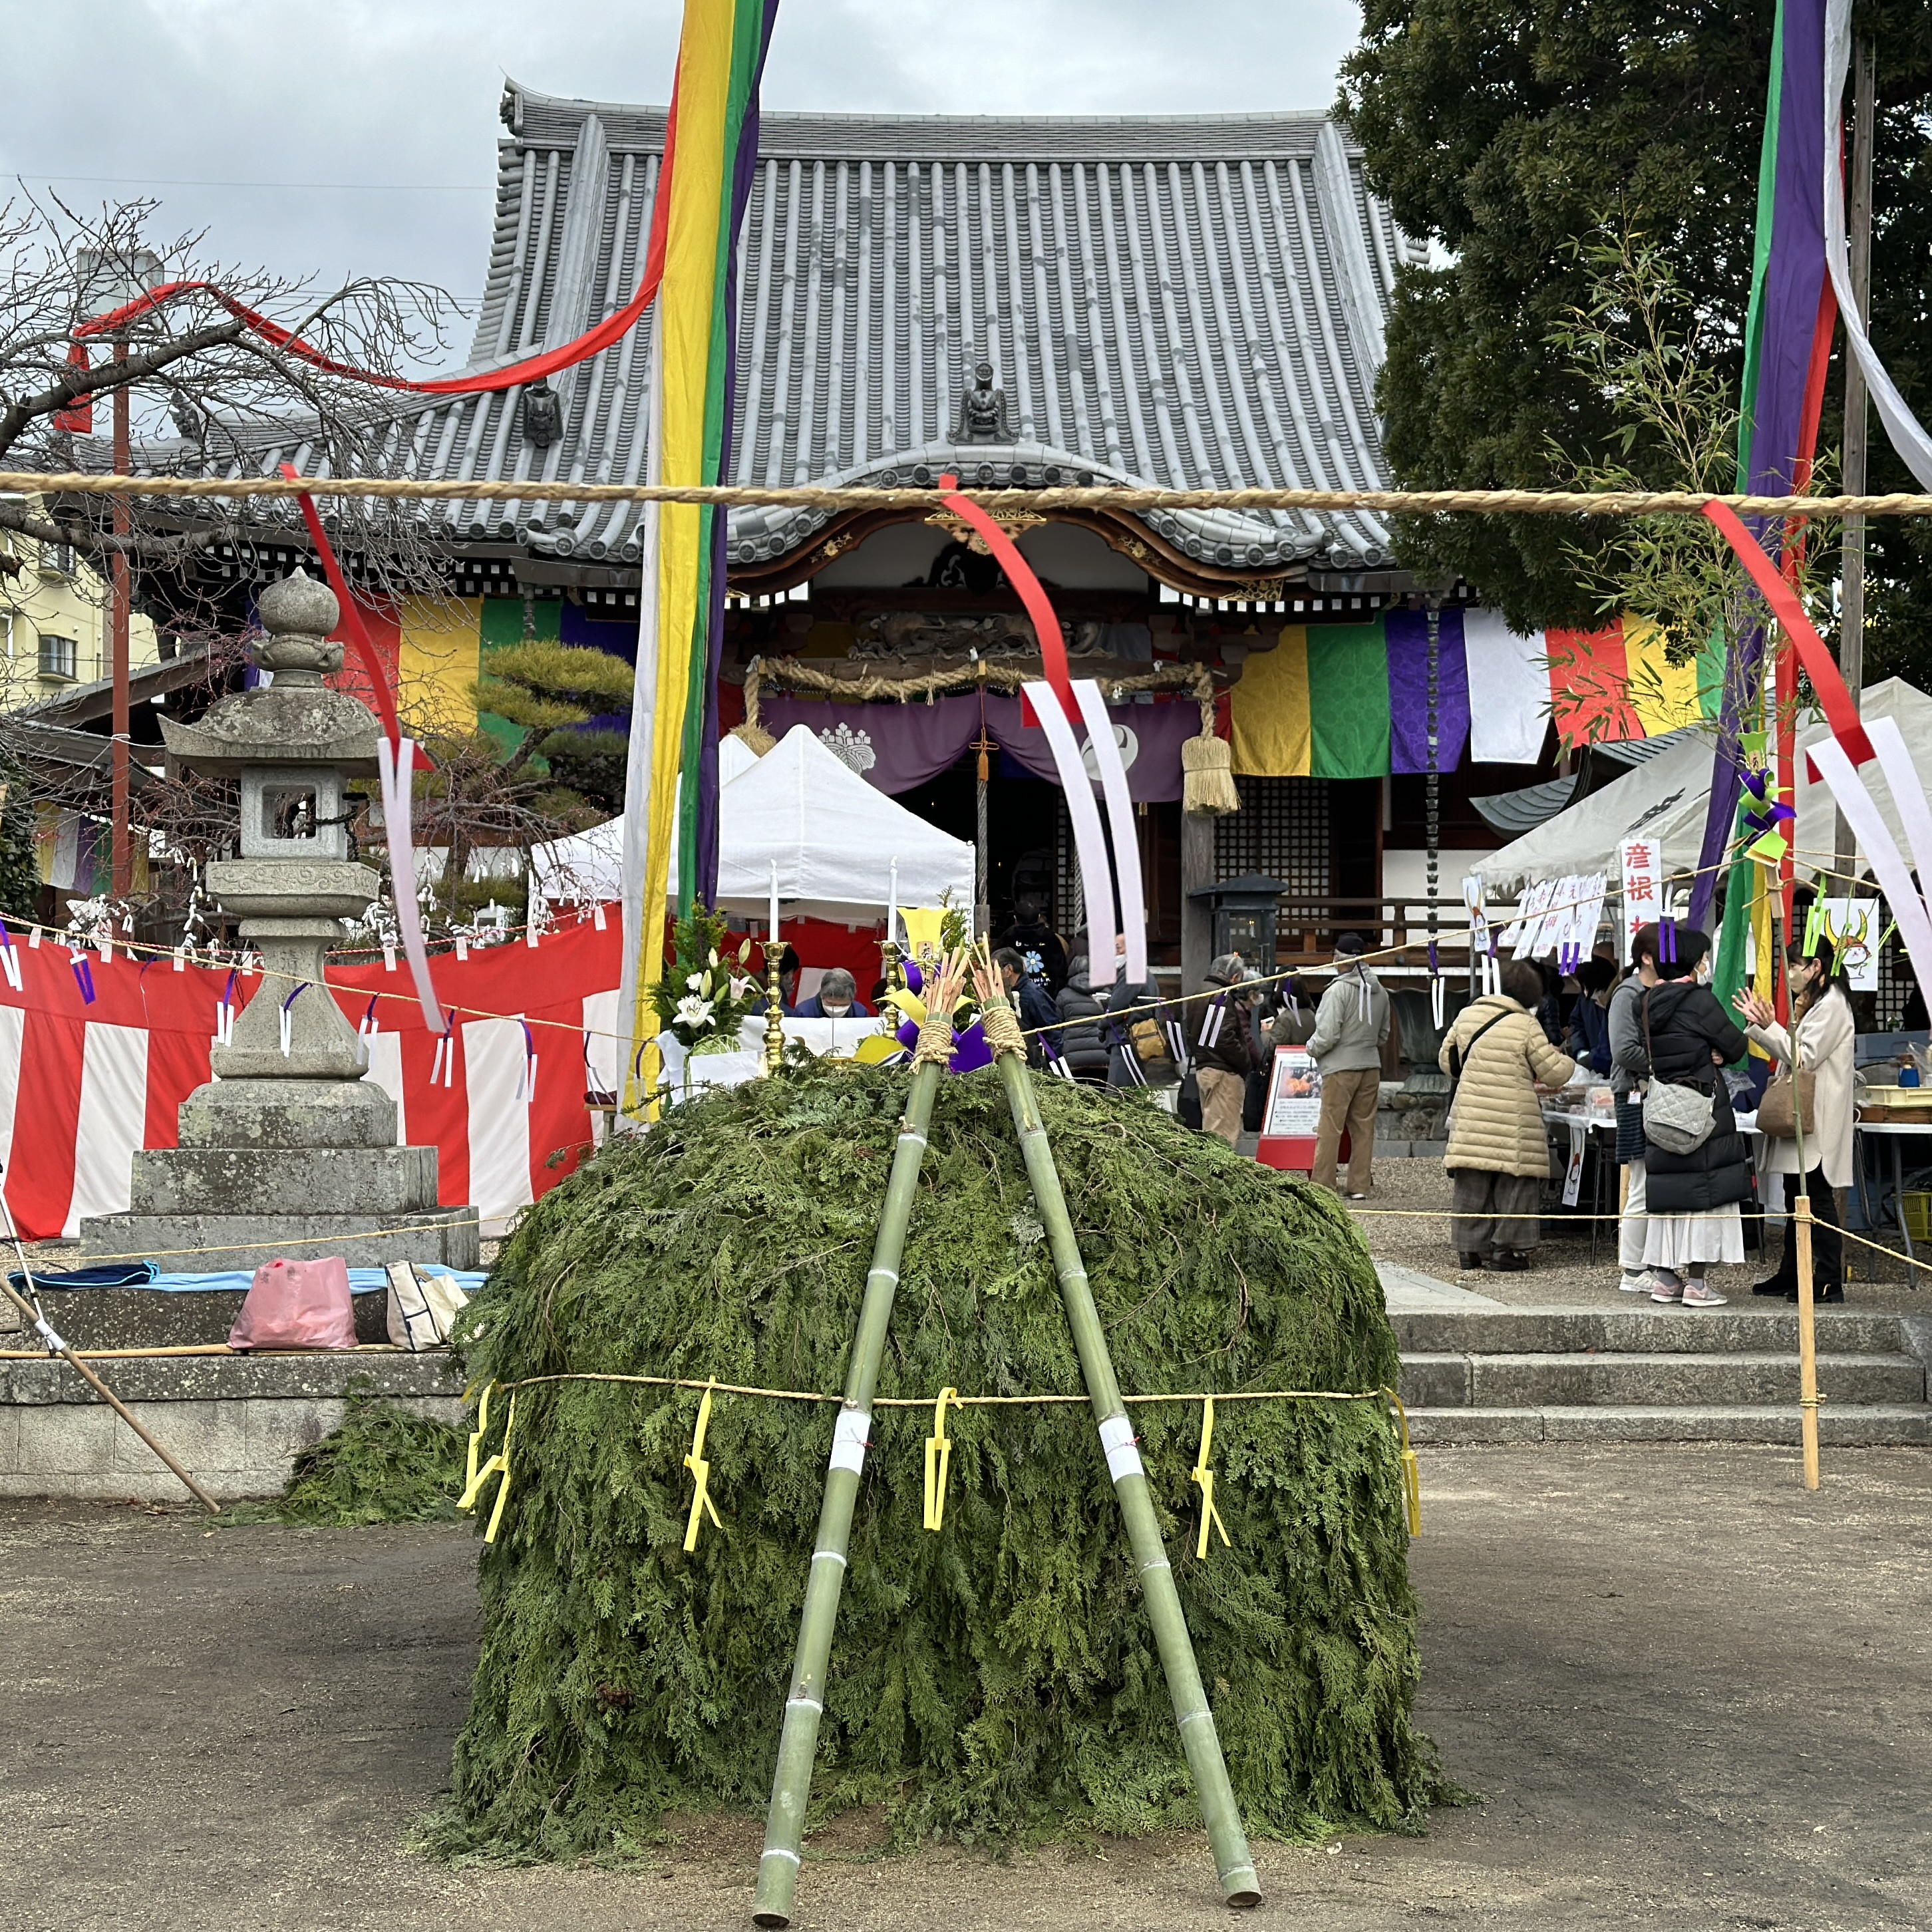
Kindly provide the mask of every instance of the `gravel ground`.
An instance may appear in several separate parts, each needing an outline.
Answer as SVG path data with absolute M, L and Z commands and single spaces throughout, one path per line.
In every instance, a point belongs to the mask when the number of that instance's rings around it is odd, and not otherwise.
M 1824 1491 L 1808 1496 L 1786 1451 L 1626 1448 L 1425 1451 L 1424 1530 L 1412 1561 L 1424 1613 L 1420 1717 L 1479 1804 L 1436 1814 L 1426 1834 L 1256 1848 L 1267 1898 L 1252 1924 L 1316 1932 L 1390 1932 L 1437 1920 L 1522 1932 L 1570 1927 L 1900 1929 L 1932 1923 L 1932 1856 L 1922 1804 L 1932 1754 L 1932 1457 L 1893 1450 L 1834 1455 Z M 760 1830 L 746 1817 L 688 1820 L 644 1871 L 450 1869 L 407 1852 L 406 1832 L 443 1786 L 476 1655 L 475 1543 L 463 1528 L 205 1530 L 196 1516 L 159 1508 L 0 1503 L 0 1793 L 13 1850 L 0 1906 L 5 1932 L 102 1929 L 525 1928 L 525 1932 L 667 1932 L 746 1926 Z M 801 1932 L 1097 1926 L 1151 1932 L 1228 1925 L 1199 1834 L 1051 1850 L 1007 1861 L 946 1847 L 880 1858 L 873 1820 L 856 1817 L 811 1842 L 800 1899 Z
M 1377 1162 L 1370 1200 L 1348 1204 L 1375 1258 L 1398 1263 L 1515 1306 L 1630 1306 L 1634 1299 L 1618 1290 L 1613 1224 L 1601 1223 L 1597 1259 L 1590 1258 L 1590 1222 L 1573 1217 L 1549 1216 L 1540 1222 L 1543 1238 L 1528 1270 L 1520 1274 L 1461 1274 L 1448 1233 L 1449 1180 L 1439 1160 L 1411 1158 Z M 1932 1312 L 1932 1274 L 1909 1268 L 1895 1252 L 1882 1257 L 1853 1246 L 1854 1277 L 1847 1287 L 1848 1305 L 1876 1312 L 1911 1313 Z M 1770 1262 L 1761 1267 L 1754 1257 L 1743 1267 L 1715 1266 L 1710 1273 L 1713 1286 L 1739 1305 L 1750 1306 L 1750 1284 L 1774 1268 L 1783 1235 L 1774 1227 L 1770 1232 Z

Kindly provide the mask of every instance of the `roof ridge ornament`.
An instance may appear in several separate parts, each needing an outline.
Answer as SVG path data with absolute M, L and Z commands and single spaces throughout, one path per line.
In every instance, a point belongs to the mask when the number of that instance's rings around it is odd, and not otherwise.
M 989 361 L 980 360 L 974 366 L 972 381 L 962 389 L 954 440 L 960 444 L 1010 444 L 1014 440 L 1005 392 L 994 384 L 994 368 Z

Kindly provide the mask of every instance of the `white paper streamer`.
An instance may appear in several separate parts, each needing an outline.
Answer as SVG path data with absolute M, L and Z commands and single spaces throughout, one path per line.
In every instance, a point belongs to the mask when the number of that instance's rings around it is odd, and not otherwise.
M 415 742 L 405 736 L 394 746 L 379 736 L 377 749 L 386 842 L 390 862 L 397 922 L 426 1022 L 434 1033 L 442 1033 L 446 1022 L 433 984 L 421 925 L 412 828 L 412 770 Z M 385 946 L 386 960 L 393 958 L 392 948 Z
M 1058 695 L 1049 685 L 1042 682 L 1024 686 L 1024 694 L 1046 734 L 1060 776 L 1072 826 L 1081 867 L 1088 929 L 1089 982 L 1104 1004 L 1106 989 L 1112 985 L 1114 938 L 1112 868 L 1090 781 Z
M 1890 832 L 1844 749 L 1834 738 L 1826 737 L 1809 748 L 1809 755 L 1870 862 L 1922 986 L 1932 986 L 1932 920 Z
M 1125 966 L 1127 985 L 1136 988 L 1145 984 L 1148 976 L 1146 917 L 1138 833 L 1126 777 L 1114 728 L 1097 682 L 1085 679 L 1073 684 L 1100 773 L 1112 837 L 1112 858 L 1126 942 Z

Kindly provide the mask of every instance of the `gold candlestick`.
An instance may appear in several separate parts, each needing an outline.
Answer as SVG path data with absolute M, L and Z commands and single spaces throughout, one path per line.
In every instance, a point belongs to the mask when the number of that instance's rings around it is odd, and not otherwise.
M 881 943 L 883 975 L 889 990 L 903 990 L 906 984 L 901 962 L 902 958 L 901 949 L 896 940 L 888 938 Z
M 763 942 L 768 999 L 765 1032 L 766 1072 L 774 1075 L 782 1066 L 785 1043 L 782 1026 L 782 991 L 780 973 L 785 944 L 774 934 Z

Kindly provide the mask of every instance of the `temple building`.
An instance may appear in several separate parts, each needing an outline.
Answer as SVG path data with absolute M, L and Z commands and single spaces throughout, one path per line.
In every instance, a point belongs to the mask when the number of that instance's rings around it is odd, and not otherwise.
M 1346 127 L 1322 113 L 1158 118 L 916 118 L 766 113 L 737 266 L 734 481 L 928 486 L 946 470 L 989 488 L 1386 487 L 1375 394 L 1389 295 L 1415 249 L 1369 190 Z M 1556 772 L 1550 667 L 1557 658 L 1639 657 L 1641 638 L 1511 635 L 1466 585 L 1420 586 L 1394 565 L 1386 522 L 1366 512 L 1052 510 L 1001 514 L 1053 598 L 1080 674 L 1107 687 L 1138 806 L 1154 956 L 1171 972 L 1205 963 L 1204 888 L 1245 874 L 1279 880 L 1283 956 L 1319 955 L 1347 927 L 1387 928 L 1423 890 L 1428 769 L 1437 766 L 1442 893 L 1458 907 L 1462 860 L 1499 842 L 1472 799 L 1518 791 Z M 1012 685 L 1039 657 L 1017 597 L 963 526 L 922 513 L 758 506 L 730 512 L 722 725 L 810 724 L 875 786 L 982 848 L 981 896 L 997 928 L 1020 892 L 1040 893 L 1064 929 L 1078 917 L 1068 818 L 1046 762 L 1022 740 Z M 665 128 L 662 110 L 553 98 L 512 83 L 503 98 L 496 217 L 471 369 L 501 366 L 574 340 L 630 299 L 645 251 Z M 423 506 L 448 574 L 448 595 L 380 614 L 410 702 L 455 726 L 475 721 L 477 670 L 498 645 L 549 637 L 633 655 L 640 588 L 641 505 L 450 502 Z M 547 382 L 490 394 L 396 401 L 392 462 L 426 477 L 610 482 L 645 478 L 650 320 L 610 348 Z M 1242 809 L 1213 821 L 1181 810 L 1180 745 L 1204 720 L 1232 742 Z M 303 547 L 284 530 L 202 564 L 203 590 L 279 576 Z M 327 467 L 299 437 L 262 436 L 260 464 Z M 1665 695 L 1633 729 L 1577 735 L 1640 736 L 1678 722 Z

